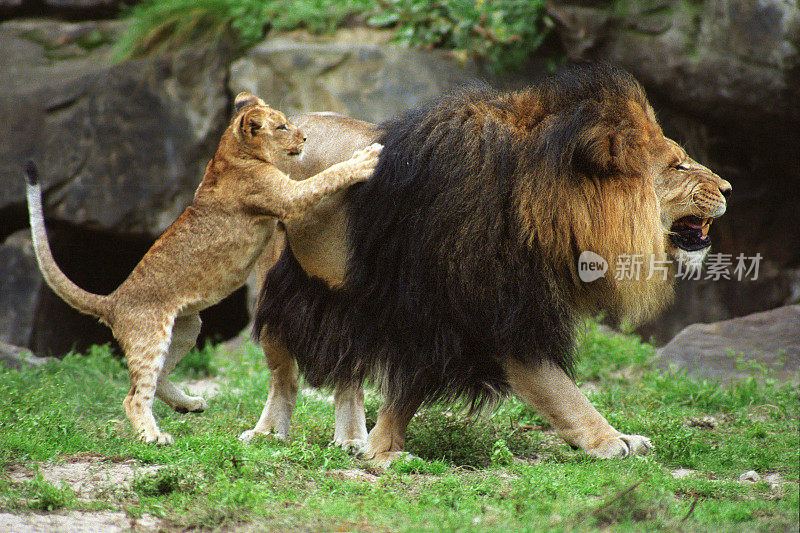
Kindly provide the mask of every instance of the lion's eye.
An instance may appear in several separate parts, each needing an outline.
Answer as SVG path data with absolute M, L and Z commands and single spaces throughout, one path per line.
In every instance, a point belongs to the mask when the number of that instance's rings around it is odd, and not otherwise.
M 679 163 L 677 163 L 673 165 L 673 168 L 680 171 L 686 171 L 690 170 L 689 168 Z
M 287 128 L 288 127 L 284 124 L 283 124 L 276 127 L 276 130 L 286 130 Z

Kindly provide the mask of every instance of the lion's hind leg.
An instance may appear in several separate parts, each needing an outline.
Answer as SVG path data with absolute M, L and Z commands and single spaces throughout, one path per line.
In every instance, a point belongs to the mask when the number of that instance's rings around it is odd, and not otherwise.
M 401 408 L 392 407 L 385 404 L 380 408 L 376 424 L 369 433 L 366 445 L 361 451 L 359 456 L 371 462 L 378 467 L 385 468 L 395 461 L 407 459 L 412 456 L 404 451 L 406 433 L 408 425 L 419 407 L 420 402 L 413 405 L 406 405 Z
M 653 449 L 649 438 L 638 435 L 625 435 L 614 429 L 592 405 L 586 397 L 561 368 L 545 361 L 539 365 L 525 365 L 510 358 L 505 368 L 511 385 L 515 393 L 532 406 L 543 416 L 548 419 L 561 437 L 569 444 L 583 450 L 588 454 L 600 458 L 624 457 L 634 455 L 647 455 Z
M 362 386 L 350 386 L 336 387 L 334 394 L 335 416 L 335 426 L 333 443 L 347 451 L 359 451 L 365 447 L 368 435 L 364 407 L 364 392 Z
M 177 364 L 195 344 L 201 328 L 201 321 L 198 314 L 178 316 L 175 321 L 172 332 L 172 338 L 162 371 L 157 382 L 156 396 L 166 404 L 179 413 L 193 412 L 197 413 L 202 412 L 208 407 L 206 400 L 199 396 L 192 396 L 187 394 L 170 381 L 168 377 Z
M 257 423 L 255 427 L 242 433 L 239 438 L 247 443 L 259 434 L 272 435 L 280 439 L 287 439 L 291 418 L 295 405 L 299 387 L 298 378 L 298 365 L 291 353 L 276 339 L 263 335 L 261 339 L 262 346 L 267 360 L 267 365 L 271 373 L 270 380 L 268 398 Z

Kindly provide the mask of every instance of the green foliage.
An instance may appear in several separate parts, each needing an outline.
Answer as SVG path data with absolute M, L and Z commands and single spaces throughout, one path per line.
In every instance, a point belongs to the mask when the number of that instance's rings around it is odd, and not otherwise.
M 460 466 L 483 468 L 498 461 L 511 461 L 510 455 L 529 457 L 534 456 L 539 447 L 539 441 L 536 437 L 519 431 L 514 418 L 507 418 L 511 423 L 506 426 L 504 417 L 491 417 L 484 416 L 471 419 L 466 419 L 463 413 L 449 411 L 438 405 L 424 410 L 417 414 L 409 428 L 406 445 L 410 452 L 426 460 L 436 460 Z
M 168 467 L 147 475 L 137 475 L 132 482 L 131 489 L 135 492 L 143 496 L 161 496 L 166 495 L 181 489 L 186 490 L 188 485 L 186 478 L 177 467 Z
M 270 29 L 279 30 L 306 28 L 313 32 L 319 33 L 333 31 L 346 17 L 369 8 L 370 2 L 364 0 L 147 0 L 132 8 L 126 19 L 127 27 L 116 46 L 115 55 L 119 60 L 155 50 L 171 48 L 202 40 L 217 40 L 230 28 L 239 46 L 248 47 L 262 39 Z
M 514 456 L 504 439 L 501 438 L 496 440 L 492 448 L 491 463 L 495 466 L 510 466 L 513 462 Z
M 245 48 L 257 43 L 271 30 L 290 30 L 302 28 L 314 33 L 327 33 L 356 19 L 373 26 L 393 28 L 398 41 L 411 46 L 466 51 L 483 60 L 491 71 L 511 70 L 522 65 L 539 46 L 548 33 L 550 25 L 545 13 L 543 0 L 455 0 L 446 2 L 435 0 L 384 0 L 376 3 L 365 0 L 147 0 L 132 8 L 126 19 L 127 26 L 115 48 L 116 58 L 123 59 L 155 50 L 170 48 L 204 40 L 218 40 L 230 28 L 238 46 Z
M 470 51 L 485 62 L 490 69 L 496 71 L 510 70 L 523 64 L 540 45 L 549 30 L 543 0 L 453 0 L 449 1 L 425 0 L 387 0 L 380 3 L 380 12 L 369 20 L 373 25 L 394 27 L 400 41 L 411 46 L 439 48 Z
M 67 506 L 73 502 L 75 498 L 75 493 L 69 488 L 63 485 L 57 488 L 42 477 L 41 473 L 37 473 L 35 477 L 30 481 L 26 483 L 27 495 L 29 499 L 29 508 L 36 510 L 50 512 L 60 509 Z

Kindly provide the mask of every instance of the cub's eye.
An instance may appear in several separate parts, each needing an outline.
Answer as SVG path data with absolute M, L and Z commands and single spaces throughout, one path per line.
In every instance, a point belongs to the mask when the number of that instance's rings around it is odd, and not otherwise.
M 673 168 L 680 171 L 686 171 L 690 170 L 689 167 L 687 167 L 679 163 L 676 163 L 672 165 Z
M 276 127 L 276 130 L 287 130 L 287 126 L 284 124 L 283 124 Z

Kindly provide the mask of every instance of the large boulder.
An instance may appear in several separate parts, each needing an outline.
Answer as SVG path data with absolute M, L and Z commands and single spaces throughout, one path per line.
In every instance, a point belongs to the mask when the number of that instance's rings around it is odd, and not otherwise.
M 588 3 L 581 0 L 555 0 L 548 9 L 556 21 L 568 55 L 574 59 L 610 59 L 624 65 L 646 85 L 660 92 L 669 101 L 700 116 L 712 117 L 722 121 L 753 122 L 778 121 L 797 124 L 800 120 L 800 13 L 797 3 L 780 0 L 707 0 L 700 2 L 685 2 L 681 0 L 628 0 L 624 3 L 600 0 Z
M 708 324 L 695 324 L 688 327 L 656 353 L 663 367 L 673 370 L 682 370 L 699 377 L 722 379 L 735 378 L 755 372 L 759 376 L 775 377 L 779 380 L 796 384 L 800 381 L 799 375 L 800 355 L 800 305 L 793 305 L 729 320 Z
M 115 64 L 109 58 L 109 43 L 118 27 L 114 22 L 67 23 L 40 19 L 0 23 L 0 128 L 0 175 L 7 177 L 0 182 L 0 234 L 3 284 L 10 279 L 9 290 L 0 291 L 0 340 L 32 348 L 40 353 L 62 353 L 72 347 L 111 340 L 110 334 L 93 319 L 75 313 L 41 284 L 24 234 L 8 238 L 27 226 L 22 166 L 29 157 L 37 163 L 41 173 L 46 214 L 55 257 L 66 273 L 85 289 L 107 294 L 121 282 L 153 241 L 189 204 L 225 125 L 230 105 L 226 84 L 228 59 L 221 46 L 200 46 L 161 56 Z M 248 320 L 241 295 L 241 310 L 221 320 L 240 330 Z
M 474 81 L 478 73 L 475 63 L 459 61 L 454 55 L 440 50 L 424 51 L 404 48 L 393 44 L 391 32 L 354 28 L 341 30 L 334 35 L 314 36 L 300 31 L 272 36 L 248 52 L 231 66 L 230 84 L 233 94 L 244 89 L 259 95 L 269 103 L 289 113 L 312 111 L 331 111 L 371 122 L 381 122 L 436 96 L 449 89 Z

